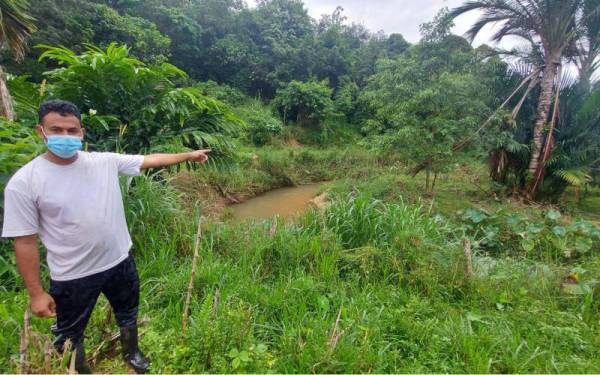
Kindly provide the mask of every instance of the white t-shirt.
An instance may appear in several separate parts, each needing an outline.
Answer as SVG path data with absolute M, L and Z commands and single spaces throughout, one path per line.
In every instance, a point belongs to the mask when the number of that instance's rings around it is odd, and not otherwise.
M 59 281 L 76 279 L 97 273 L 113 267 L 126 258 L 132 243 L 127 227 L 118 176 L 123 175 L 132 176 L 140 174 L 140 169 L 144 159 L 143 155 L 122 155 L 114 153 L 89 153 L 80 151 L 75 162 L 68 165 L 59 165 L 39 156 L 18 170 L 8 183 L 4 193 L 4 220 L 2 237 L 15 237 L 38 234 L 47 251 L 47 261 L 52 279 Z

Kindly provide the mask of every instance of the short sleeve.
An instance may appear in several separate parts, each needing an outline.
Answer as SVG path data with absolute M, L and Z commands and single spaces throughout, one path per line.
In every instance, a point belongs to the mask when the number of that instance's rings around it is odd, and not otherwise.
M 141 167 L 143 163 L 144 159 L 144 155 L 130 155 L 113 153 L 112 155 L 116 161 L 117 166 L 119 175 L 124 176 L 136 176 L 140 175 L 141 171 Z
M 4 193 L 4 216 L 2 237 L 17 237 L 35 234 L 38 232 L 39 222 L 39 217 L 37 207 L 34 199 L 25 193 L 13 189 L 7 188 Z

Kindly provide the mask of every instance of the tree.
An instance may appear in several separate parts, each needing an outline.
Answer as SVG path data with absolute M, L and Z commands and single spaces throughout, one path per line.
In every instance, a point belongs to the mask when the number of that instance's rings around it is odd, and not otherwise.
M 254 56 L 260 49 L 247 34 L 245 29 L 250 29 L 248 7 L 240 0 L 220 0 L 186 1 L 171 0 L 121 1 L 105 1 L 115 7 L 122 13 L 152 21 L 160 31 L 171 39 L 170 60 L 173 64 L 188 72 L 192 78 L 203 80 L 214 80 L 220 83 L 234 84 L 238 87 L 247 87 L 252 76 L 251 67 Z
M 421 41 L 425 43 L 438 43 L 451 35 L 450 31 L 454 24 L 452 15 L 447 7 L 442 7 L 438 12 L 432 21 L 423 23 L 419 27 L 422 37 Z
M 547 164 L 547 176 L 541 188 L 544 195 L 551 199 L 558 199 L 568 186 L 574 186 L 577 192 L 591 184 L 600 171 L 600 89 L 595 90 L 585 98 L 581 99 L 581 87 L 574 82 L 567 82 L 562 89 L 560 99 L 561 109 L 557 126 L 557 132 L 553 147 L 554 151 L 552 159 Z
M 21 60 L 24 56 L 27 38 L 36 30 L 34 23 L 34 19 L 28 14 L 28 2 L 25 0 L 0 0 L 0 42 L 3 48 L 8 48 L 14 56 L 15 60 Z M 14 120 L 14 113 L 11 98 L 6 83 L 6 78 L 1 65 L 0 67 L 0 115 L 5 117 L 9 120 Z
M 95 4 L 90 9 L 89 16 L 93 26 L 93 35 L 90 39 L 90 42 L 99 46 L 104 47 L 115 41 L 126 44 L 130 47 L 131 54 L 145 62 L 158 63 L 167 61 L 169 53 L 169 49 L 171 42 L 170 38 L 159 31 L 155 24 L 143 18 L 130 16 L 126 14 L 120 14 L 115 10 L 107 6 L 100 4 Z
M 312 73 L 319 79 L 327 79 L 332 87 L 336 90 L 340 88 L 341 82 L 341 78 L 349 74 L 353 64 L 356 60 L 357 54 L 359 50 L 370 38 L 370 33 L 363 27 L 354 23 L 350 24 L 346 24 L 346 18 L 343 14 L 343 8 L 338 6 L 331 15 L 323 15 L 317 25 L 316 29 L 314 58 L 312 64 Z M 390 48 L 401 48 L 400 44 Z M 384 46 L 381 46 L 380 51 L 384 51 Z
M 594 73 L 600 66 L 600 0 L 584 0 L 583 7 L 583 14 L 587 15 L 581 19 L 578 31 L 578 37 L 573 46 L 573 59 L 579 71 L 579 84 L 582 92 L 585 96 L 590 93 L 592 89 L 591 80 Z
M 528 170 L 532 178 L 528 188 L 527 194 L 530 198 L 534 198 L 538 185 L 537 180 L 543 176 L 544 161 L 542 159 L 542 153 L 544 141 L 544 132 L 550 112 L 554 83 L 557 73 L 558 66 L 562 63 L 566 51 L 573 43 L 576 37 L 577 18 L 580 17 L 582 0 L 472 0 L 453 10 L 450 15 L 455 17 L 474 10 L 481 10 L 483 14 L 467 33 L 471 40 L 488 24 L 501 23 L 500 29 L 494 34 L 493 39 L 499 41 L 508 36 L 516 36 L 526 40 L 532 47 L 541 46 L 544 66 L 537 109 L 537 115 L 533 131 L 533 136 L 529 166 Z
M 261 93 L 263 97 L 272 98 L 276 90 L 293 80 L 308 80 L 311 74 L 310 63 L 314 58 L 314 26 L 312 18 L 308 14 L 301 0 L 260 0 L 257 7 L 252 13 L 252 19 L 257 30 L 255 43 L 262 49 L 259 63 L 253 73 L 255 77 L 253 84 L 252 91 Z
M 341 77 L 340 86 L 335 95 L 335 108 L 337 112 L 345 115 L 346 120 L 350 122 L 354 120 L 356 116 L 360 111 L 360 106 L 358 101 L 359 97 L 360 89 L 357 84 L 347 76 Z
M 35 7 L 30 7 L 30 15 L 36 19 L 37 31 L 28 39 L 31 46 L 39 44 L 68 46 L 76 52 L 82 52 L 86 43 L 91 43 L 105 48 L 112 42 L 126 43 L 130 48 L 131 54 L 145 62 L 161 62 L 166 60 L 170 52 L 170 42 L 169 37 L 160 32 L 154 23 L 142 17 L 137 17 L 122 13 L 104 4 L 97 3 L 91 0 L 35 0 Z M 29 74 L 32 81 L 40 82 L 44 79 L 43 72 L 56 67 L 53 61 L 38 61 L 40 50 L 30 49 L 26 51 L 25 58 L 17 63 L 8 60 L 7 56 L 3 56 L 3 61 L 9 71 L 15 74 Z
M 436 174 L 447 171 L 456 160 L 457 154 L 452 146 L 458 141 L 473 132 L 481 118 L 489 109 L 486 104 L 486 91 L 478 78 L 469 71 L 474 62 L 467 57 L 474 57 L 472 53 L 459 50 L 445 51 L 443 47 L 446 43 L 442 40 L 437 44 L 423 43 L 412 47 L 408 55 L 392 60 L 380 60 L 375 74 L 371 78 L 360 99 L 371 108 L 371 119 L 367 120 L 364 130 L 369 136 L 366 142 L 371 146 L 382 151 L 399 153 L 420 164 L 426 161 L 420 170 L 426 170 L 426 190 L 431 191 L 434 187 Z M 429 179 L 433 172 L 434 178 Z M 442 53 L 436 57 L 436 52 Z

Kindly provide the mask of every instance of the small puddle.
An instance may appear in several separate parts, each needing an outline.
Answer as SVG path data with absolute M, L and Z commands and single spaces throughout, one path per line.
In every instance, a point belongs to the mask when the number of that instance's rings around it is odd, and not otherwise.
M 306 209 L 309 202 L 317 193 L 322 183 L 313 183 L 315 184 L 302 185 L 294 187 L 289 187 L 272 190 L 242 203 L 229 206 L 232 211 L 233 221 L 243 221 L 249 219 L 266 219 L 277 215 L 283 218 L 288 218 L 294 215 L 301 213 Z

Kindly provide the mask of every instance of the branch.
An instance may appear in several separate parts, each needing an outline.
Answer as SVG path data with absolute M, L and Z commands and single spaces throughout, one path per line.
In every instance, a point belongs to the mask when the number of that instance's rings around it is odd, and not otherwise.
M 182 332 L 184 337 L 187 329 L 187 323 L 189 312 L 189 306 L 191 301 L 191 297 L 193 289 L 193 282 L 195 277 L 197 266 L 198 250 L 201 239 L 201 229 L 202 217 L 200 216 L 198 220 L 197 232 L 196 233 L 192 263 L 192 268 L 190 278 L 188 285 L 182 320 Z

